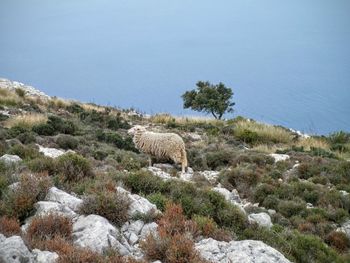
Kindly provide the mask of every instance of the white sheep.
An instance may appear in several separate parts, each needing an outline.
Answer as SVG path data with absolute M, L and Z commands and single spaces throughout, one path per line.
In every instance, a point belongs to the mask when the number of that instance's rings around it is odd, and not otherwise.
M 132 128 L 128 130 L 128 134 L 133 135 L 133 141 L 137 149 L 144 153 L 154 156 L 158 158 L 167 158 L 172 160 L 176 163 L 181 163 L 182 168 L 182 172 L 185 172 L 187 165 L 187 156 L 185 148 L 185 144 L 181 137 L 174 133 L 159 133 L 151 132 L 147 131 L 145 127 L 137 125 Z M 149 165 L 152 166 L 152 160 L 153 159 L 149 158 Z

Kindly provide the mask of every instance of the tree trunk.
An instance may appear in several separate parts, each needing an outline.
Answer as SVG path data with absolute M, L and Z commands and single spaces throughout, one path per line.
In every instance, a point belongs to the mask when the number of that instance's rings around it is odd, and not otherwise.
M 212 110 L 211 112 L 215 119 L 219 119 L 218 118 L 214 112 Z

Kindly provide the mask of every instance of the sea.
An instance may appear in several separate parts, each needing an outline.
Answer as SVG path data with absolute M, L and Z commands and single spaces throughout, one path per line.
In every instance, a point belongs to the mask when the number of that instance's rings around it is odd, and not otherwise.
M 146 114 L 167 113 L 181 115 L 204 115 L 184 108 L 181 96 L 184 92 L 195 88 L 197 81 L 209 81 L 214 84 L 221 82 L 233 90 L 234 112 L 224 115 L 226 119 L 242 116 L 271 124 L 280 125 L 311 134 L 327 135 L 340 130 L 350 132 L 350 0 L 264 0 L 175 0 L 0 0 L 0 77 L 22 82 L 40 89 L 49 95 L 124 108 L 133 108 Z

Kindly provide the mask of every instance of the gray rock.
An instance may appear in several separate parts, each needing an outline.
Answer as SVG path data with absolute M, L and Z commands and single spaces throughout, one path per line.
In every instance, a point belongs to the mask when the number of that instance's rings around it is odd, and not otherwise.
M 269 228 L 271 228 L 273 225 L 271 221 L 271 217 L 267 213 L 263 212 L 259 213 L 253 213 L 248 216 L 248 219 L 250 223 L 256 223 L 261 226 Z
M 34 260 L 33 261 L 33 262 L 38 263 L 55 263 L 58 259 L 59 257 L 57 253 L 48 251 L 43 251 L 36 249 L 35 248 L 32 252 Z
M 109 223 L 107 219 L 97 215 L 89 215 L 87 216 L 79 216 L 73 224 L 73 234 L 74 244 L 84 248 L 88 248 L 94 251 L 101 253 L 105 251 L 110 248 L 114 248 L 118 250 L 121 255 L 129 255 L 133 249 L 128 243 L 121 235 L 120 231 L 115 227 Z
M 0 156 L 0 161 L 2 161 L 6 163 L 7 164 L 12 164 L 17 163 L 23 160 L 19 157 L 20 156 L 14 155 L 6 154 L 1 157 Z
M 152 174 L 159 177 L 164 180 L 168 180 L 173 179 L 175 178 L 173 177 L 168 173 L 159 168 L 152 166 L 150 166 L 146 169 L 151 172 L 152 172 Z
M 33 256 L 28 249 L 20 236 L 12 236 L 8 238 L 4 238 L 3 234 L 2 236 L 1 234 L 0 241 L 0 262 L 9 263 L 19 263 L 26 262 L 30 263 L 33 262 Z
M 131 217 L 136 215 L 139 214 L 145 214 L 149 213 L 153 211 L 156 213 L 160 213 L 160 212 L 154 204 L 150 203 L 147 199 L 140 196 L 136 194 L 132 194 L 128 191 L 118 186 L 116 190 L 122 193 L 126 194 L 131 201 L 130 207 L 128 211 L 128 215 Z
M 237 190 L 235 189 L 231 192 L 225 188 L 219 186 L 217 187 L 212 188 L 212 190 L 219 193 L 224 196 L 227 201 L 235 205 L 245 214 L 246 214 L 246 212 L 244 208 L 244 204 L 242 202 L 240 198 Z
M 217 180 L 219 176 L 219 173 L 221 173 L 217 171 L 213 171 L 205 170 L 207 171 L 203 171 L 199 172 L 200 175 L 205 177 L 210 183 L 215 183 Z
M 25 91 L 25 94 L 28 96 L 36 97 L 40 97 L 41 99 L 46 100 L 50 99 L 50 96 L 47 95 L 43 92 L 38 90 L 31 86 L 26 85 L 22 83 L 15 81 L 7 80 L 9 79 L 0 78 L 0 88 L 5 89 L 7 89 L 11 91 L 15 91 L 18 87 L 19 88 Z
M 347 221 L 340 226 L 342 227 L 337 228 L 337 231 L 345 233 L 348 238 L 350 239 L 350 220 Z
M 145 238 L 149 233 L 155 233 L 157 232 L 158 224 L 154 223 L 154 222 L 146 224 L 141 220 L 136 220 L 138 221 L 134 221 L 126 222 L 121 228 L 123 235 L 127 240 L 130 245 L 134 245 Z
M 84 201 L 80 199 L 65 192 L 61 190 L 56 188 L 57 187 L 53 187 L 51 188 L 50 188 L 46 197 L 46 200 L 49 201 L 56 202 L 60 204 L 64 205 L 68 207 L 72 210 L 74 211 L 78 211 L 80 209 L 79 208 L 83 202 Z
M 67 153 L 68 152 L 75 152 L 71 150 L 67 151 L 65 151 L 60 149 L 52 148 L 47 148 L 37 144 L 37 145 L 39 148 L 39 152 L 43 153 L 45 157 L 46 156 L 52 158 L 56 158 Z
M 223 263 L 289 263 L 291 262 L 283 256 L 280 252 L 269 246 L 260 241 L 252 240 L 237 241 L 233 241 L 229 242 L 219 241 L 209 238 L 210 239 L 205 239 L 195 244 L 195 246 L 199 253 L 203 258 L 212 262 Z
M 276 162 L 280 161 L 284 161 L 290 159 L 290 156 L 286 154 L 269 154 L 269 156 L 273 157 L 275 161 Z

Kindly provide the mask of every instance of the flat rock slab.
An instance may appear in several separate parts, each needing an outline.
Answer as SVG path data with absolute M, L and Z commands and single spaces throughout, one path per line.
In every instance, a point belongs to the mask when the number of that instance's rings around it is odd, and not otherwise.
M 68 207 L 74 211 L 78 211 L 80 206 L 83 202 L 84 201 L 80 199 L 61 190 L 55 187 L 51 187 L 53 188 L 50 188 L 46 197 L 47 202 L 48 201 L 55 202 L 59 203 Z
M 118 229 L 109 223 L 109 222 L 106 218 L 96 215 L 89 215 L 87 216 L 79 216 L 73 225 L 73 239 L 74 244 L 84 248 L 88 248 L 96 252 L 100 253 L 104 252 L 110 248 L 116 248 L 121 255 L 129 255 L 133 249 L 129 246 L 127 242 L 121 235 Z
M 199 241 L 195 246 L 199 253 L 203 258 L 212 262 L 223 263 L 290 263 L 290 261 L 283 256 L 280 252 L 273 248 L 260 241 L 253 240 L 233 241 L 229 242 L 219 241 L 210 238 Z
M 2 161 L 6 163 L 6 164 L 10 164 L 17 163 L 23 160 L 19 157 L 20 156 L 14 155 L 6 154 L 0 157 L 0 161 Z
M 30 263 L 35 261 L 33 261 L 33 256 L 28 249 L 20 236 L 12 236 L 8 238 L 6 238 L 2 235 L 0 233 L 0 262 L 11 263 L 19 263 L 26 262 Z

